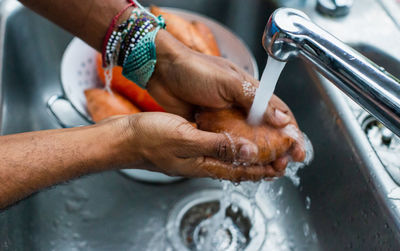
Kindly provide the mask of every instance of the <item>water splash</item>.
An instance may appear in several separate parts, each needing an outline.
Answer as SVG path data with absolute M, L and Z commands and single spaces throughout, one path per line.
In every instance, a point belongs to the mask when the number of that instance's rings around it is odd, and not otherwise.
M 234 231 L 235 226 L 230 218 L 226 216 L 226 212 L 228 208 L 232 203 L 232 194 L 235 188 L 234 184 L 229 181 L 222 181 L 223 187 L 222 191 L 223 191 L 220 201 L 220 206 L 219 211 L 210 218 L 205 220 L 198 225 L 195 230 L 195 234 L 196 250 L 225 250 L 230 244 L 226 229 L 228 229 L 232 232 L 236 233 L 240 233 L 240 231 Z M 236 235 L 231 237 L 236 237 L 238 244 L 245 242 L 246 240 L 244 236 Z
M 230 206 L 233 211 L 238 210 L 237 206 L 235 207 L 232 198 L 232 194 L 235 192 L 239 192 L 249 199 L 251 204 L 251 211 L 249 217 L 254 226 L 255 213 L 257 206 L 256 195 L 261 189 L 264 197 L 266 193 L 272 198 L 276 199 L 283 195 L 283 187 L 280 187 L 278 191 L 274 191 L 272 187 L 273 182 L 260 182 L 256 183 L 252 182 L 243 182 L 239 184 L 235 184 L 229 181 L 221 181 L 223 193 L 220 200 L 220 210 L 210 218 L 200 223 L 195 230 L 195 235 L 197 240 L 196 245 L 196 250 L 227 250 L 228 245 L 227 240 L 229 239 L 228 232 L 233 233 L 240 232 L 234 230 L 235 226 L 230 218 L 226 216 L 226 211 Z M 300 185 L 300 178 L 297 173 L 302 168 L 307 164 L 310 163 L 313 157 L 313 149 L 311 143 L 306 135 L 304 135 L 304 144 L 306 152 L 306 159 L 304 163 L 299 163 L 293 162 L 289 163 L 285 174 L 293 183 L 296 187 Z M 239 234 L 234 236 L 238 246 L 245 245 L 245 238 Z M 300 137 L 297 131 L 293 131 L 291 127 L 287 131 L 293 137 Z M 311 205 L 311 201 L 309 197 L 306 198 L 306 208 L 309 209 Z M 252 229 L 250 231 L 250 237 L 255 238 L 258 233 Z M 281 217 L 281 211 L 277 209 L 273 217 Z M 225 134 L 232 144 L 234 144 L 233 140 L 230 134 L 225 132 Z M 309 235 L 308 226 L 305 226 L 305 234 Z M 232 149 L 234 157 L 236 153 L 234 145 Z M 290 211 L 288 209 L 283 212 L 286 214 Z M 288 240 L 282 240 L 283 242 Z
M 292 182 L 297 188 L 300 184 L 300 179 L 298 175 L 298 171 L 311 163 L 314 157 L 314 150 L 310 140 L 309 139 L 307 135 L 303 133 L 303 139 L 302 137 L 304 149 L 306 154 L 305 160 L 302 162 L 290 162 L 287 166 L 285 172 L 285 177 L 289 178 Z

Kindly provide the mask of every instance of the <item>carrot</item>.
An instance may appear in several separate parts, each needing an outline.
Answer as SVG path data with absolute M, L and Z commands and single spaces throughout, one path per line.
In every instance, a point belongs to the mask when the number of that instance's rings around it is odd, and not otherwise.
M 162 11 L 159 7 L 151 6 L 150 10 L 153 14 L 157 16 L 162 15 L 165 20 L 167 27 L 166 26 L 167 31 L 177 39 L 188 47 L 201 53 L 209 55 L 213 55 L 212 51 L 211 51 L 206 42 L 202 36 L 197 30 L 193 24 L 179 16 L 169 13 Z
M 215 37 L 211 30 L 208 26 L 201 22 L 197 21 L 193 21 L 192 24 L 198 32 L 202 37 L 207 44 L 213 56 L 221 56 L 221 53 L 219 48 Z
M 228 132 L 233 138 L 237 138 L 241 137 L 249 140 L 257 145 L 259 150 L 257 161 L 261 164 L 267 164 L 285 155 L 291 147 L 294 141 L 293 139 L 280 130 L 268 125 L 252 126 L 247 123 L 247 116 L 243 111 L 231 108 L 233 109 L 214 109 L 204 110 L 196 116 L 196 121 L 199 129 L 201 130 L 219 133 Z
M 129 99 L 131 101 L 143 111 L 153 111 L 153 112 L 157 111 L 164 112 L 164 110 L 151 96 L 147 91 L 143 89 L 138 86 L 133 82 L 129 80 L 122 75 L 122 67 L 117 66 L 113 68 L 112 80 L 111 83 L 111 88 L 115 91 Z M 105 79 L 104 70 L 102 66 L 102 59 L 101 54 L 97 54 L 96 61 L 98 75 L 103 84 L 105 84 Z
M 93 88 L 95 89 L 91 89 L 85 90 L 85 94 L 87 101 L 87 107 L 93 121 L 97 123 L 102 120 L 113 116 L 120 115 L 126 115 L 138 113 L 141 111 L 128 100 L 122 96 L 116 93 L 110 93 L 103 89 Z

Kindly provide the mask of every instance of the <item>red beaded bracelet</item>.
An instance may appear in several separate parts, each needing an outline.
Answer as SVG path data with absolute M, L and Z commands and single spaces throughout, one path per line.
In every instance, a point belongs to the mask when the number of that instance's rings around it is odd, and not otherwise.
M 121 16 L 126 10 L 132 6 L 133 6 L 137 7 L 134 1 L 132 0 L 127 0 L 129 4 L 125 7 L 113 18 L 109 27 L 106 33 L 103 43 L 102 51 L 103 67 L 105 67 L 107 66 L 105 62 L 106 62 L 106 49 L 107 43 L 110 38 L 112 33 L 116 26 L 118 21 Z

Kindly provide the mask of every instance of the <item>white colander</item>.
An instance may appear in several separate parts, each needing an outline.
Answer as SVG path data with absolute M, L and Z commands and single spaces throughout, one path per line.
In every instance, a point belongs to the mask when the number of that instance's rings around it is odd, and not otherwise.
M 86 107 L 86 99 L 84 93 L 86 89 L 101 87 L 100 81 L 97 75 L 96 64 L 95 58 L 97 53 L 94 49 L 78 38 L 74 38 L 68 46 L 63 56 L 61 64 L 61 81 L 64 92 L 63 96 L 57 95 L 52 97 L 48 103 L 48 107 L 52 113 L 57 119 L 61 126 L 66 127 L 76 126 L 89 123 L 93 123 Z M 207 25 L 215 35 L 216 39 L 221 51 L 222 56 L 228 59 L 245 70 L 256 78 L 258 78 L 258 70 L 256 62 L 250 51 L 242 41 L 225 27 L 210 19 L 192 12 L 170 8 L 163 8 L 168 12 L 176 14 L 190 21 L 200 21 Z M 162 174 L 139 170 L 123 170 L 124 173 L 134 178 L 146 181 L 163 182 L 175 181 L 178 178 L 172 178 Z M 57 104 L 59 101 L 65 102 L 69 101 L 72 106 L 86 121 L 86 123 L 76 123 L 68 121 L 70 115 L 64 112 L 55 112 Z

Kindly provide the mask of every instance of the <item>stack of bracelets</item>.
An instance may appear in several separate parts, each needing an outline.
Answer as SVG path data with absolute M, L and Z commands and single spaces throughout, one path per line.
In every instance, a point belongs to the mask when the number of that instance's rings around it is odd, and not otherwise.
M 139 86 L 145 89 L 148 82 L 154 70 L 156 62 L 156 57 L 155 38 L 160 28 L 165 28 L 165 22 L 161 16 L 156 17 L 146 10 L 136 0 L 128 0 L 129 4 L 113 19 L 104 41 L 102 54 L 103 58 L 103 67 L 110 73 L 112 68 L 117 65 L 123 66 L 123 75 L 134 82 Z M 131 6 L 135 6 L 128 20 L 117 26 L 116 24 L 120 16 Z

